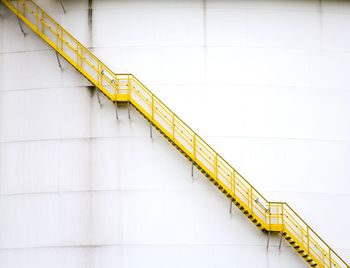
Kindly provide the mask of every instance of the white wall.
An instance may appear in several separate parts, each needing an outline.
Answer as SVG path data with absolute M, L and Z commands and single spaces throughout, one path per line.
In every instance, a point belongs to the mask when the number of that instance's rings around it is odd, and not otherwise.
M 237 210 L 230 217 L 228 201 L 197 172 L 192 183 L 189 163 L 158 134 L 151 141 L 147 122 L 132 109 L 132 120 L 128 121 L 126 108 L 120 108 L 120 119 L 117 123 L 113 106 L 101 96 L 103 107 L 99 107 L 96 92 L 92 94 L 86 87 L 90 84 L 64 62 L 62 72 L 57 63 L 55 53 L 26 27 L 27 36 L 23 36 L 14 15 L 0 4 L 0 267 L 197 267 L 307 267 L 302 259 L 285 244 L 280 255 L 277 248 L 278 237 L 273 238 L 270 249 L 266 255 L 266 237 Z M 346 212 L 349 201 L 350 123 L 348 118 L 350 101 L 349 48 L 350 4 L 345 1 L 195 1 L 104 1 L 93 1 L 93 45 L 95 53 L 118 73 L 131 72 L 137 76 L 271 200 L 288 201 L 333 248 L 350 263 L 350 234 L 347 229 L 350 218 Z M 64 1 L 68 13 L 64 14 L 58 0 L 37 2 L 84 43 L 88 45 L 87 1 Z

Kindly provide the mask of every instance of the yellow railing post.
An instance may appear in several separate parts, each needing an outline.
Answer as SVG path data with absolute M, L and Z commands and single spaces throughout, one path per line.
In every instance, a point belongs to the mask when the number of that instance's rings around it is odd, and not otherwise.
M 114 98 L 115 104 L 114 102 L 115 105 L 116 110 L 117 108 L 117 88 L 118 87 L 114 86 Z M 117 118 L 118 120 L 118 116 L 117 114 Z M 117 110 L 116 111 L 117 113 Z
M 196 135 L 194 132 L 193 137 L 193 160 L 196 160 Z
M 129 74 L 127 79 L 128 79 L 127 85 L 128 89 L 128 100 L 130 103 L 131 95 L 131 79 Z
M 307 228 L 307 251 L 308 255 L 310 252 L 310 247 L 309 243 L 310 243 L 309 231 L 309 227 L 307 226 L 306 230 Z
M 76 63 L 77 67 L 81 67 L 79 65 L 79 45 L 77 42 L 76 48 L 76 52 L 75 50 L 76 56 Z
M 269 226 L 269 230 L 267 231 L 271 231 L 271 205 L 269 201 L 268 205 L 268 209 L 267 214 L 268 212 Z
M 61 26 L 60 29 L 61 37 L 60 35 L 61 47 L 62 52 L 63 50 L 64 41 L 63 38 L 63 29 Z
M 236 179 L 235 172 L 233 169 L 232 176 L 233 190 L 233 195 L 236 196 Z
M 151 98 L 151 117 L 153 123 L 154 120 L 154 96 L 152 93 Z
M 98 62 L 98 76 L 97 78 L 99 87 L 100 86 L 102 86 L 102 67 L 100 62 Z
M 218 164 L 217 153 L 215 153 L 214 158 L 214 178 L 217 179 L 218 177 Z
M 249 195 L 250 205 L 250 209 L 252 213 L 253 211 L 253 188 L 250 184 L 250 190 L 249 188 L 250 193 Z
M 41 21 L 42 31 L 43 35 L 45 31 L 44 32 L 45 28 L 44 30 L 45 25 L 44 24 L 45 18 L 45 14 L 42 10 L 42 16 Z
M 56 24 L 56 30 L 55 37 L 56 35 L 56 40 L 55 41 L 57 42 L 55 42 L 57 50 L 59 47 L 59 26 L 57 22 Z
M 325 267 L 325 255 L 327 254 L 325 254 L 323 249 L 321 249 L 322 259 L 323 267 Z
M 284 215 L 284 205 L 285 204 L 281 203 L 281 218 L 282 230 L 283 232 L 285 228 Z
M 175 116 L 173 112 L 172 114 L 172 135 L 174 142 L 175 140 Z
M 37 5 L 36 7 L 35 16 L 36 26 L 36 30 L 39 31 L 39 10 Z
M 112 87 L 114 88 L 115 92 L 115 100 L 117 104 L 117 97 L 119 93 L 119 81 L 115 75 L 114 76 L 114 83 L 112 83 Z

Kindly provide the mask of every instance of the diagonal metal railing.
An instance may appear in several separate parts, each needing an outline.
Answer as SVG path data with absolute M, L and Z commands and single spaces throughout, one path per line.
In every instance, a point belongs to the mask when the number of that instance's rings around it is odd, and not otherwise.
M 261 229 L 270 232 L 280 232 L 303 257 L 309 265 L 317 267 L 334 268 L 350 268 L 340 256 L 326 243 L 320 237 L 286 202 L 270 202 L 259 192 L 212 148 L 132 74 L 116 74 L 104 64 L 88 49 L 78 41 L 32 0 L 0 0 L 29 27 L 82 74 L 110 100 L 115 103 L 120 102 L 129 102 L 155 126 L 180 150 L 203 171 L 208 175 L 211 179 L 230 199 L 235 201 L 246 215 L 258 222 Z

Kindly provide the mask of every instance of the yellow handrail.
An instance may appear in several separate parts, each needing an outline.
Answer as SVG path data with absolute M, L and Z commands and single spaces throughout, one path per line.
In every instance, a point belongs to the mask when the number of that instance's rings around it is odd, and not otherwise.
M 345 261 L 317 235 L 287 203 L 279 202 L 270 202 L 212 148 L 132 74 L 116 74 L 104 64 L 88 49 L 79 42 L 67 31 L 62 27 L 42 9 L 31 0 L 0 0 L 34 31 L 92 83 L 104 93 L 108 99 L 114 102 L 128 101 L 137 109 L 154 125 L 161 131 L 194 162 L 202 169 L 227 193 L 261 224 L 262 228 L 268 231 L 276 231 L 287 234 L 312 260 L 318 267 L 341 268 L 349 268 Z

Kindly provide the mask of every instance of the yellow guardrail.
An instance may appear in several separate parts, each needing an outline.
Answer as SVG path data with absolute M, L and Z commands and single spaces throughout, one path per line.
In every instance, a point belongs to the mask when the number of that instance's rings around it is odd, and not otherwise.
M 79 42 L 43 10 L 31 0 L 0 0 L 14 13 L 93 84 L 98 88 L 113 102 L 129 102 L 134 106 L 154 125 L 158 128 L 174 143 L 184 152 L 219 185 L 237 201 L 260 223 L 262 228 L 268 231 L 279 232 L 286 234 L 299 246 L 298 250 L 302 250 L 313 260 L 308 264 L 314 264 L 320 267 L 339 268 L 349 268 L 345 261 L 314 232 L 288 204 L 281 202 L 270 202 L 261 194 L 242 176 L 199 136 L 132 74 L 116 74 L 105 65 L 88 49 Z

